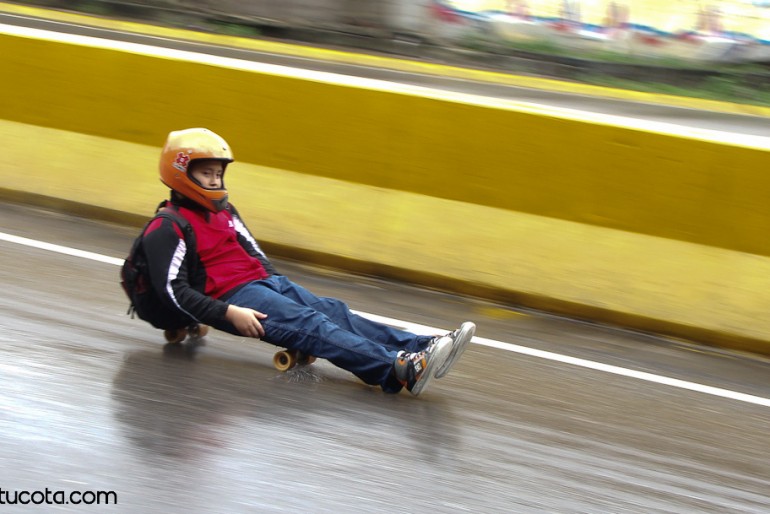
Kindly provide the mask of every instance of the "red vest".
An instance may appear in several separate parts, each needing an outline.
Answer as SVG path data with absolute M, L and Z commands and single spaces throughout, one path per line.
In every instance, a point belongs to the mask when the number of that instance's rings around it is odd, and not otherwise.
M 239 241 L 239 235 L 246 245 L 254 240 L 243 224 L 226 210 L 216 213 L 188 209 L 180 206 L 179 211 L 192 225 L 195 235 L 197 252 L 207 276 L 205 295 L 218 298 L 236 286 L 255 280 L 263 279 L 269 276 L 259 260 L 248 253 Z

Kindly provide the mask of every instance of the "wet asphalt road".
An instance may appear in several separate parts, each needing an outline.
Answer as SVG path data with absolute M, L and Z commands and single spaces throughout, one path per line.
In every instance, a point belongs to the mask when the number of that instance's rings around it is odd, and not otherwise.
M 0 240 L 0 488 L 4 491 L 115 491 L 118 506 L 50 505 L 38 511 L 99 512 L 534 512 L 767 512 L 770 508 L 770 434 L 770 407 L 616 375 L 474 343 L 448 377 L 436 382 L 423 396 L 386 395 L 322 360 L 301 371 L 282 374 L 271 368 L 272 346 L 213 331 L 202 345 L 168 349 L 158 331 L 125 315 L 127 304 L 118 285 L 118 266 Z M 770 362 L 544 315 L 288 262 L 277 262 L 282 271 L 319 294 L 341 297 L 357 310 L 447 329 L 470 317 L 479 324 L 478 336 L 770 399 Z M 123 257 L 136 230 L 8 204 L 0 204 L 0 232 L 116 257 Z M 36 511 L 32 506 L 0 505 L 1 512 Z

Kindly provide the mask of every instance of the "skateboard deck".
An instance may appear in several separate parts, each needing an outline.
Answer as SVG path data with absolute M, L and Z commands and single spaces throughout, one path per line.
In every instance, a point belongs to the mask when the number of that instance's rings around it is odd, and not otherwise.
M 297 366 L 309 365 L 316 361 L 316 357 L 304 354 L 296 350 L 291 350 L 287 349 L 278 351 L 274 354 L 273 361 L 274 367 L 281 372 L 285 372 Z M 164 337 L 169 344 L 181 344 L 188 336 L 192 339 L 198 339 L 206 336 L 209 331 L 209 327 L 201 324 L 196 324 L 184 328 L 169 330 L 164 330 Z

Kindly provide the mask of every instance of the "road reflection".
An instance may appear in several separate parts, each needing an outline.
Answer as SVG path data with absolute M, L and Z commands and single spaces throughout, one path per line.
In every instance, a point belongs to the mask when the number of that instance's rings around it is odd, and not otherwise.
M 416 399 L 406 394 L 387 395 L 324 363 L 280 373 L 263 363 L 202 353 L 199 345 L 186 343 L 179 345 L 166 345 L 162 351 L 135 351 L 127 354 L 113 384 L 114 415 L 122 431 L 144 460 L 152 464 L 167 459 L 193 462 L 227 447 L 237 446 L 245 433 L 260 432 L 260 439 L 250 441 L 242 456 L 254 457 L 253 453 L 274 453 L 276 448 L 303 447 L 317 454 L 341 441 L 374 452 L 380 452 L 378 445 L 397 444 L 419 454 L 422 461 L 437 461 L 448 450 L 457 445 L 457 420 L 439 392 Z M 383 458 L 372 453 L 371 458 Z

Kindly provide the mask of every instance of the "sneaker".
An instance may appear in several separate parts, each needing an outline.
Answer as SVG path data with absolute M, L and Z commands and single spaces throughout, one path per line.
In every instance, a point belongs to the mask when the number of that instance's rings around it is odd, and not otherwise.
M 413 395 L 418 395 L 423 392 L 434 376 L 434 370 L 443 364 L 450 354 L 452 347 L 452 340 L 448 337 L 437 338 L 425 351 L 410 353 L 400 352 L 394 364 L 394 373 L 397 380 Z
M 447 374 L 450 369 L 461 356 L 467 347 L 475 332 L 476 327 L 474 323 L 470 322 L 464 322 L 460 328 L 442 337 L 451 339 L 452 343 L 451 350 L 449 356 L 442 365 L 438 367 L 435 374 L 435 378 L 441 378 Z

